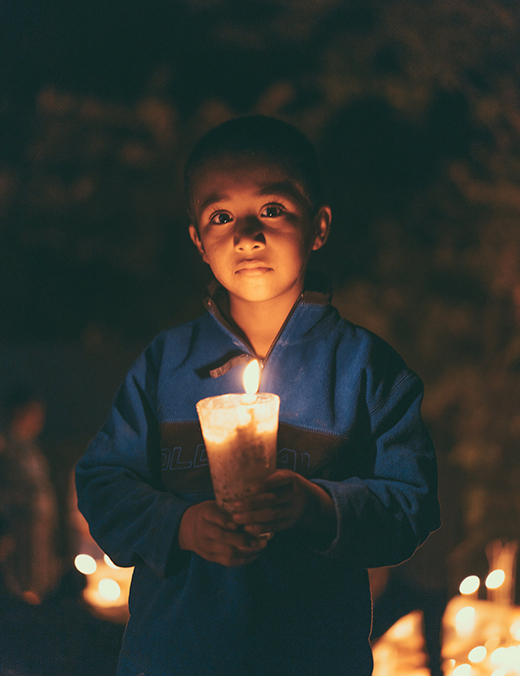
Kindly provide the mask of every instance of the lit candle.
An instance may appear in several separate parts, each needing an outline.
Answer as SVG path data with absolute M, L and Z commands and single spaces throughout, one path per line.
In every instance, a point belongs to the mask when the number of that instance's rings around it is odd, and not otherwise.
M 248 365 L 244 374 L 244 388 L 247 394 L 229 394 L 206 398 L 197 403 L 197 410 L 205 443 L 216 501 L 222 508 L 232 511 L 232 501 L 251 494 L 254 486 L 260 484 L 276 469 L 276 452 L 280 398 L 276 394 L 266 393 L 257 393 L 260 375 L 258 362 L 254 360 Z

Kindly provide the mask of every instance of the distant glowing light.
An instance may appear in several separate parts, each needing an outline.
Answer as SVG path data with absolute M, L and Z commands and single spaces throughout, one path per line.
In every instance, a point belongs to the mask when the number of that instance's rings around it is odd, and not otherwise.
M 464 595 L 474 594 L 480 587 L 480 580 L 478 576 L 474 575 L 470 575 L 464 579 L 461 583 L 459 587 L 459 592 Z
M 466 634 L 471 633 L 475 625 L 476 615 L 475 609 L 471 606 L 467 606 L 459 610 L 455 617 L 455 625 L 458 632 Z
M 93 573 L 97 570 L 97 565 L 95 559 L 89 555 L 85 554 L 78 554 L 74 560 L 74 564 L 77 570 L 83 574 L 88 575 Z
M 452 676 L 470 676 L 474 672 L 469 664 L 461 664 L 454 669 L 452 673 Z
M 104 560 L 106 564 L 110 567 L 114 569 L 118 569 L 120 567 L 113 563 L 113 562 L 107 554 L 104 554 Z
M 470 651 L 468 657 L 471 662 L 476 663 L 480 663 L 486 658 L 487 654 L 487 649 L 483 646 L 477 646 Z
M 409 616 L 402 619 L 392 627 L 392 637 L 395 639 L 403 639 L 413 635 L 415 628 L 415 624 L 413 616 Z
M 499 668 L 493 671 L 490 676 L 507 676 L 508 672 L 509 671 L 502 667 L 499 667 Z
M 488 589 L 496 589 L 500 587 L 504 583 L 505 579 L 505 572 L 501 569 L 497 569 L 491 572 L 490 572 L 486 579 L 485 584 Z
M 510 646 L 508 647 L 500 647 L 493 651 L 490 657 L 490 660 L 493 664 L 517 671 L 520 669 L 520 646 Z
M 513 667 L 517 674 L 520 670 L 520 646 L 511 646 L 506 649 L 508 654 L 508 662 L 509 666 Z
M 484 644 L 488 652 L 488 654 L 492 653 L 497 647 L 499 647 L 501 641 L 499 635 L 493 635 Z M 498 631 L 500 631 L 500 628 L 498 628 Z
M 119 585 L 115 580 L 109 578 L 105 578 L 99 581 L 98 589 L 101 597 L 108 601 L 114 601 L 118 599 L 121 594 L 121 589 Z
M 510 628 L 510 632 L 515 639 L 516 640 L 520 642 L 520 620 L 517 620 L 512 624 Z

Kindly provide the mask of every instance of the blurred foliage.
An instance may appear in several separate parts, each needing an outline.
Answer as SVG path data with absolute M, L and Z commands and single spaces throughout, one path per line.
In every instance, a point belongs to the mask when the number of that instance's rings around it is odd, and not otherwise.
M 204 269 L 188 240 L 182 196 L 182 166 L 190 148 L 202 132 L 234 115 L 251 112 L 280 116 L 305 131 L 319 150 L 335 219 L 330 244 L 316 256 L 315 265 L 328 271 L 337 286 L 336 303 L 344 315 L 386 337 L 424 379 L 427 393 L 423 410 L 442 454 L 465 473 L 466 527 L 485 541 L 493 537 L 519 537 L 520 370 L 520 41 L 520 8 L 505 0 L 434 0 L 426 4 L 408 0 L 248 0 L 190 0 L 168 8 L 163 2 L 148 70 L 141 64 L 143 51 L 125 52 L 137 79 L 109 77 L 102 67 L 123 66 L 124 38 L 112 59 L 108 52 L 91 56 L 98 68 L 78 79 L 77 56 L 44 84 L 24 121 L 25 135 L 16 137 L 18 108 L 15 97 L 5 97 L 0 112 L 6 151 L 0 170 L 0 284 L 1 337 L 8 340 L 81 339 L 87 344 L 117 335 L 145 341 L 163 327 L 198 314 Z

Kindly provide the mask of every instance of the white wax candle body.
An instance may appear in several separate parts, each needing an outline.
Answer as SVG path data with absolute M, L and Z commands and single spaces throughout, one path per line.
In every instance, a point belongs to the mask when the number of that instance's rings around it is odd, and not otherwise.
M 256 395 L 224 395 L 203 400 L 197 404 L 198 413 L 205 442 L 216 501 L 222 507 L 232 512 L 232 501 L 251 494 L 253 486 L 261 483 L 276 469 L 276 457 L 279 399 L 276 395 L 263 393 Z
M 251 494 L 252 486 L 262 482 L 274 471 L 276 463 L 276 447 L 277 435 L 276 431 L 258 437 L 254 432 L 254 425 L 248 427 L 238 428 L 230 438 L 222 444 L 207 442 L 206 448 L 210 465 L 213 486 L 217 502 L 222 507 L 232 511 L 231 501 Z

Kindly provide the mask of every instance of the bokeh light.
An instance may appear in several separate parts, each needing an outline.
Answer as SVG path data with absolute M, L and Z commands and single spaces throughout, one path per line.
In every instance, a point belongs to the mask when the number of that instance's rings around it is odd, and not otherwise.
M 504 583 L 505 579 L 505 574 L 504 570 L 500 569 L 496 569 L 489 573 L 486 579 L 485 584 L 488 589 L 496 589 L 500 587 Z
M 116 569 L 120 568 L 120 567 L 113 563 L 113 562 L 107 554 L 104 554 L 104 560 L 107 565 L 111 568 Z
M 518 641 L 520 642 L 520 620 L 517 620 L 511 625 L 510 630 L 511 635 Z
M 78 554 L 74 560 L 74 564 L 77 570 L 85 575 L 89 575 L 95 572 L 97 568 L 96 560 L 91 556 L 86 554 Z
M 114 601 L 118 599 L 121 593 L 121 589 L 119 585 L 115 580 L 109 578 L 105 578 L 99 581 L 98 589 L 101 596 L 105 599 L 109 601 Z
M 455 618 L 455 625 L 458 632 L 464 634 L 468 634 L 472 632 L 475 624 L 476 617 L 476 613 L 475 609 L 471 606 L 467 606 L 459 610 Z
M 462 664 L 458 666 L 452 672 L 453 676 L 470 676 L 474 672 L 469 664 Z
M 487 654 L 487 649 L 483 646 L 477 646 L 470 651 L 468 657 L 471 662 L 476 663 L 480 663 L 486 658 Z
M 461 583 L 459 587 L 459 592 L 464 595 L 472 594 L 478 590 L 480 586 L 480 580 L 478 576 L 474 575 L 470 575 L 464 579 Z

